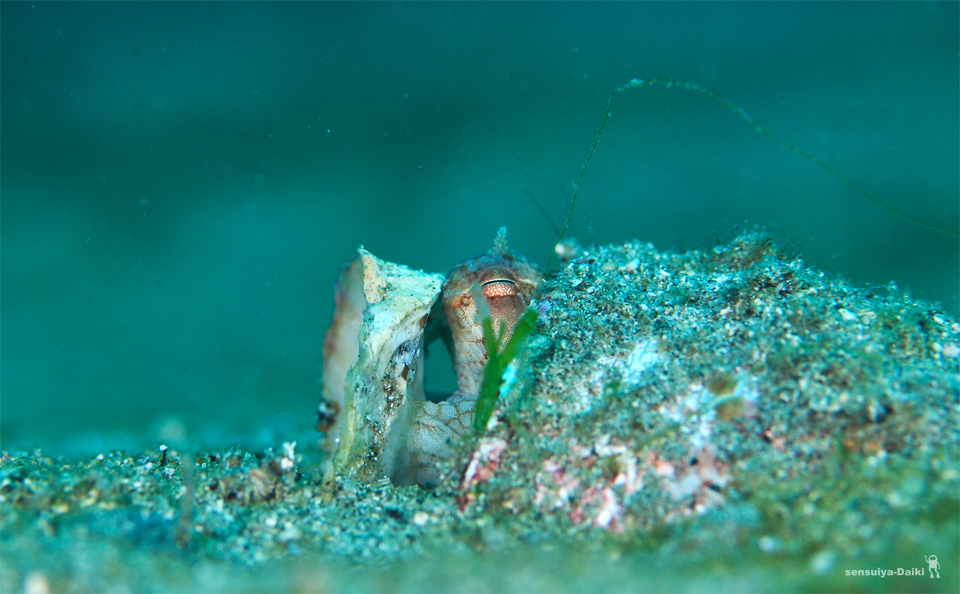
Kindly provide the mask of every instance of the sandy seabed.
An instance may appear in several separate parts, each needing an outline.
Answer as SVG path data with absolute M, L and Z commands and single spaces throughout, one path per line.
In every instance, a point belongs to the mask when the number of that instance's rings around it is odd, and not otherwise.
M 521 388 L 499 403 L 493 427 L 455 447 L 444 481 L 434 489 L 323 479 L 316 442 L 292 446 L 292 436 L 263 451 L 159 444 L 143 451 L 110 451 L 80 460 L 41 450 L 3 453 L 0 462 L 0 589 L 11 592 L 168 591 L 717 591 L 956 591 L 960 502 L 960 325 L 936 306 L 890 291 L 868 292 L 807 266 L 761 231 L 750 231 L 708 251 L 665 254 L 642 242 L 580 249 L 544 287 L 536 303 L 541 317 L 522 357 Z M 897 569 L 927 568 L 930 554 L 940 559 L 940 577 L 895 574 Z M 894 570 L 885 578 L 847 573 L 878 568 Z

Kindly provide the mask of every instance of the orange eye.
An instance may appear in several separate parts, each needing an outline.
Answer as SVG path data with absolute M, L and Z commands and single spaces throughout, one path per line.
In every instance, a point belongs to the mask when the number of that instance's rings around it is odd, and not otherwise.
M 487 282 L 482 285 L 482 289 L 484 296 L 488 299 L 492 299 L 502 297 L 511 297 L 521 294 L 516 284 L 508 280 L 497 280 Z

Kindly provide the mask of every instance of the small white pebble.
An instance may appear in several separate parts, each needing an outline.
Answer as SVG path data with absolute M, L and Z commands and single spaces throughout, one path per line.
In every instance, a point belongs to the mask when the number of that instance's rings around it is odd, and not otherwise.
M 426 512 L 422 511 L 417 511 L 413 516 L 413 523 L 418 526 L 425 526 L 429 521 L 430 517 Z
M 834 565 L 837 557 L 836 553 L 828 550 L 823 550 L 813 556 L 810 561 L 810 567 L 813 572 L 820 575 L 827 573 Z
M 766 553 L 770 553 L 775 552 L 778 548 L 778 543 L 777 539 L 769 535 L 765 535 L 758 540 L 758 545 L 761 550 Z
M 844 308 L 839 310 L 840 316 L 846 321 L 853 321 L 859 318 L 852 312 Z
M 50 585 L 46 577 L 40 571 L 32 571 L 25 578 L 23 587 L 25 594 L 48 594 L 50 591 Z
M 671 464 L 662 460 L 658 460 L 655 464 L 655 475 L 661 477 L 673 477 L 675 473 L 675 467 Z
M 943 346 L 942 354 L 946 357 L 953 358 L 960 356 L 960 348 L 957 344 L 951 343 Z
M 897 491 L 892 491 L 886 495 L 886 502 L 895 508 L 899 508 L 903 507 L 909 503 L 907 499 L 903 495 Z

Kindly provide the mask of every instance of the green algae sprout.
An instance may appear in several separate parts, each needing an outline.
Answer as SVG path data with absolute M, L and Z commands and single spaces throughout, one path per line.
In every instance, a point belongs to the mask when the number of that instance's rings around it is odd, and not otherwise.
M 502 350 L 500 350 L 507 327 L 501 326 L 498 332 L 494 331 L 492 318 L 485 311 L 482 322 L 482 328 L 488 356 L 474 414 L 473 427 L 478 434 L 484 430 L 491 416 L 499 396 L 503 376 L 509 365 L 519 353 L 526 340 L 535 328 L 538 315 L 535 309 L 527 308 L 521 316 Z

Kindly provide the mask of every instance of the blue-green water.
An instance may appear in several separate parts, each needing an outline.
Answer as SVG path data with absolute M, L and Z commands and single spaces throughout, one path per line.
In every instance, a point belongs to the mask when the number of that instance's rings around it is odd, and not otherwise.
M 696 81 L 733 100 L 773 131 L 836 167 L 853 180 L 904 211 L 956 230 L 960 171 L 960 76 L 957 3 L 640 4 L 4 3 L 0 6 L 0 215 L 0 346 L 3 447 L 80 443 L 91 435 L 116 445 L 155 438 L 173 425 L 197 436 L 208 423 L 227 428 L 223 439 L 281 422 L 308 423 L 317 402 L 321 338 L 333 310 L 332 288 L 338 269 L 361 243 L 385 259 L 439 272 L 485 249 L 500 225 L 508 225 L 512 247 L 544 262 L 556 236 L 534 199 L 559 223 L 612 89 L 635 77 L 667 76 Z M 675 90 L 643 89 L 621 96 L 584 182 L 570 232 L 586 244 L 642 239 L 666 250 L 708 246 L 738 224 L 764 224 L 791 240 L 810 263 L 864 285 L 896 284 L 917 298 L 939 301 L 955 317 L 958 313 L 958 240 L 916 227 L 875 206 L 809 163 L 784 150 L 705 98 Z

